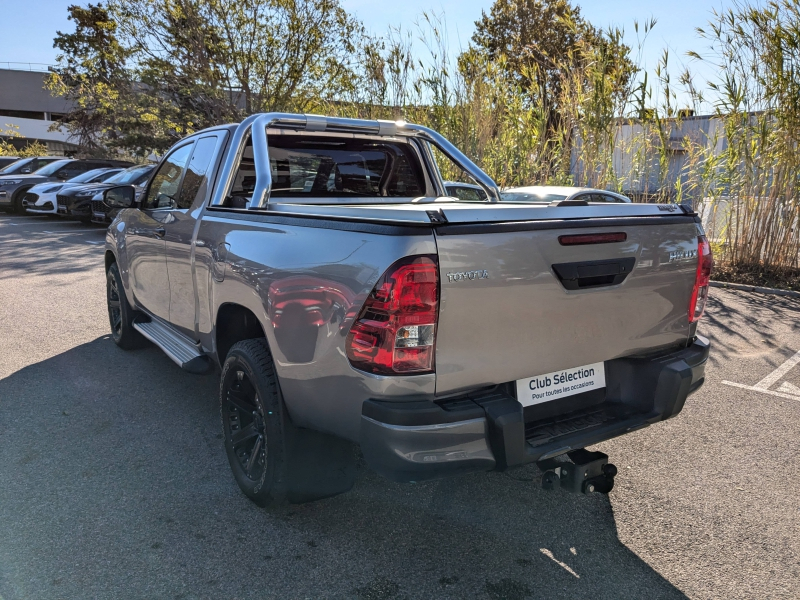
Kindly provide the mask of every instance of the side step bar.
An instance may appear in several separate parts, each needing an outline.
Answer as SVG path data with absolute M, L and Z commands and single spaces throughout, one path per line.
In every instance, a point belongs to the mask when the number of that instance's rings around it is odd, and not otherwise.
M 212 362 L 209 356 L 201 352 L 197 346 L 167 326 L 157 321 L 149 322 L 134 322 L 133 327 L 162 350 L 172 360 L 185 371 L 196 374 L 208 373 L 212 366 Z

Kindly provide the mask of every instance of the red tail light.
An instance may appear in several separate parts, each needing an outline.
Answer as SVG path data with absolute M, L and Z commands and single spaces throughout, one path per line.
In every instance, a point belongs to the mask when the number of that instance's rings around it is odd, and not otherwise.
M 420 374 L 434 371 L 434 348 L 438 310 L 438 269 L 435 257 L 419 256 L 401 260 L 391 266 L 374 287 L 347 336 L 346 349 L 348 359 L 355 368 L 377 374 L 391 375 L 398 374 Z
M 573 245 L 602 244 L 605 243 L 615 243 L 627 241 L 627 234 L 624 232 L 617 232 L 615 233 L 589 234 L 563 235 L 558 237 L 559 243 L 564 246 Z
M 688 310 L 689 323 L 693 323 L 697 321 L 702 317 L 708 294 L 711 273 L 713 268 L 713 257 L 710 245 L 705 236 L 698 236 L 698 262 L 695 281 Z

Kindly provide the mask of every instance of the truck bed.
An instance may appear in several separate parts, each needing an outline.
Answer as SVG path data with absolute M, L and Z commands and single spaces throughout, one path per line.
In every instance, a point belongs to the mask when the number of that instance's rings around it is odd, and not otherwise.
M 441 299 L 436 348 L 436 395 L 444 395 L 635 354 L 685 344 L 693 331 L 686 317 L 694 279 L 698 231 L 696 217 L 675 205 L 629 204 L 592 204 L 585 206 L 564 206 L 496 203 L 470 204 L 422 198 L 413 203 L 353 204 L 313 204 L 272 203 L 269 211 L 250 211 L 255 221 L 299 217 L 295 223 L 329 221 L 334 228 L 362 222 L 404 228 L 432 231 L 439 259 Z M 558 241 L 566 235 L 622 234 L 624 242 L 564 245 Z M 619 270 L 619 274 L 562 281 L 556 268 L 593 273 Z

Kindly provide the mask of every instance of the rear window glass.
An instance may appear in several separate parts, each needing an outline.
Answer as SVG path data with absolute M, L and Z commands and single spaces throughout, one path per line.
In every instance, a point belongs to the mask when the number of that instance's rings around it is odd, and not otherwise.
M 418 160 L 408 144 L 400 142 L 389 142 L 353 139 L 343 140 L 294 136 L 271 136 L 269 140 L 270 164 L 272 179 L 271 197 L 417 197 L 425 194 L 424 180 Z
M 486 201 L 486 194 L 483 190 L 465 186 L 450 185 L 446 185 L 446 190 L 449 195 L 457 198 L 460 200 L 472 202 L 481 202 Z
M 154 167 L 149 165 L 148 166 L 136 167 L 124 170 L 106 180 L 107 183 L 116 183 L 137 185 L 141 185 L 147 178 Z
M 106 169 L 92 169 L 94 170 L 87 171 L 68 180 L 71 183 L 80 183 L 89 182 L 106 171 Z
M 33 162 L 33 157 L 28 159 L 20 159 L 15 161 L 1 169 L 0 170 L 0 174 L 13 174 L 17 173 Z
M 549 203 L 549 202 L 565 200 L 567 196 L 562 194 L 550 193 L 535 194 L 515 192 L 501 192 L 501 201 L 506 202 L 533 203 Z
M 60 160 L 50 163 L 34 172 L 37 175 L 46 176 L 50 176 L 63 167 L 67 166 L 76 161 L 69 159 L 63 159 L 65 160 Z M 82 170 L 74 174 L 76 175 L 84 171 Z

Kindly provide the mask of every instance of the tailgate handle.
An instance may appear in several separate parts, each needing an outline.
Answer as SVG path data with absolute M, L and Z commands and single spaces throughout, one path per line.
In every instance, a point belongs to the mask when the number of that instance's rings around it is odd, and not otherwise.
M 552 269 L 565 289 L 570 290 L 604 287 L 617 285 L 623 282 L 635 265 L 635 257 L 621 259 L 553 264 Z

